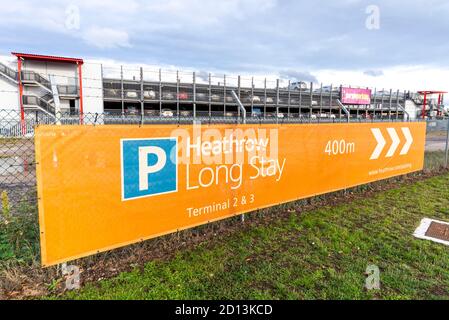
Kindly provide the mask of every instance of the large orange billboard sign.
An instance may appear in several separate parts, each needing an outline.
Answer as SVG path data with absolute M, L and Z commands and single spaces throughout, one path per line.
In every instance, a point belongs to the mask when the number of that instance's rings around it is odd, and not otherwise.
M 36 151 L 42 262 L 46 266 L 63 262 L 266 207 L 421 170 L 423 166 L 426 128 L 424 123 L 363 123 L 355 124 L 238 125 L 188 126 L 164 125 L 139 126 L 119 125 L 97 126 L 39 126 L 36 130 Z

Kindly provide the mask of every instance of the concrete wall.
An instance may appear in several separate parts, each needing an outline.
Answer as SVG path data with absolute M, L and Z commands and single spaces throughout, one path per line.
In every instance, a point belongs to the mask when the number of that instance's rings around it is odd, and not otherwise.
M 77 67 L 75 64 L 67 63 L 49 62 L 33 61 L 29 61 L 25 60 L 23 64 L 23 70 L 28 71 L 33 71 L 40 74 L 48 79 L 52 76 L 56 79 L 56 83 L 62 85 L 76 85 L 78 81 L 78 76 Z
M 406 112 L 409 114 L 410 118 L 410 120 L 416 120 L 418 115 L 418 110 L 416 104 L 411 100 L 406 100 L 405 105 L 404 107 Z
M 102 65 L 97 63 L 93 63 L 85 62 L 82 68 L 83 78 L 83 108 L 85 113 L 101 113 L 104 111 L 103 104 L 103 92 L 102 69 Z
M 70 102 L 69 100 L 61 99 L 60 100 L 60 106 L 61 112 L 65 113 L 70 111 Z
M 6 80 L 2 77 L 0 77 L 0 109 L 14 110 L 16 111 L 20 110 L 19 103 L 19 98 L 18 89 L 17 85 L 14 84 Z
M 95 63 L 85 62 L 82 67 L 83 81 L 83 107 L 85 113 L 103 113 L 103 96 L 102 65 L 99 63 Z M 52 78 L 58 85 L 78 85 L 79 81 L 77 65 L 68 63 L 31 61 L 23 61 L 23 70 L 36 72 L 48 79 Z M 18 90 L 17 86 L 0 77 L 0 109 L 5 109 L 20 110 L 19 103 Z M 24 94 L 30 94 L 40 96 L 48 93 L 40 87 L 25 86 L 24 90 Z M 17 70 L 17 64 L 15 59 L 7 56 L 0 56 L 0 62 L 12 68 L 13 70 Z M 69 100 L 61 99 L 61 111 L 69 111 Z M 79 107 L 79 101 L 76 101 L 76 106 Z
M 19 99 L 18 88 L 16 84 L 7 80 L 0 76 L 0 109 L 19 111 L 20 110 L 19 103 Z M 0 56 L 0 62 L 16 71 L 16 60 L 9 56 Z
M 103 113 L 103 93 L 102 70 L 101 64 L 95 63 L 85 62 L 82 67 L 83 87 L 83 109 L 85 113 Z M 32 61 L 25 61 L 24 66 L 24 70 L 28 70 L 36 72 L 42 75 L 48 79 L 52 78 L 57 84 L 64 85 L 79 85 L 79 81 L 78 68 L 75 64 Z M 60 99 L 60 105 L 61 111 L 65 112 L 69 111 L 69 100 Z M 76 101 L 77 108 L 79 108 L 79 101 Z

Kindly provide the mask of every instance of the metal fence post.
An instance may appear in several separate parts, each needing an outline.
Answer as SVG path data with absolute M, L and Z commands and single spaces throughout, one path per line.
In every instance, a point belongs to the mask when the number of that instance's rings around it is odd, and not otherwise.
M 385 90 L 383 87 L 382 91 L 381 106 L 381 118 L 379 119 L 383 120 L 384 112 L 383 113 L 384 109 L 384 104 L 385 98 L 384 100 L 385 94 L 384 96 L 385 92 Z
M 143 67 L 140 67 L 140 96 L 141 108 L 142 120 L 144 116 L 144 80 L 143 71 Z
M 313 82 L 310 82 L 310 102 L 309 109 L 310 107 L 309 112 L 309 122 L 313 121 L 312 120 L 313 110 Z
M 323 109 L 322 111 L 323 107 L 323 83 L 321 83 L 320 90 L 320 117 L 319 115 L 320 119 L 323 111 Z
M 389 108 L 388 115 L 389 121 L 391 120 L 391 116 L 392 102 L 392 96 L 393 92 L 391 88 L 390 91 L 389 104 Z
M 197 108 L 196 103 L 196 72 L 193 72 L 193 118 L 196 119 Z
M 252 77 L 251 80 L 251 115 L 253 115 L 254 109 L 254 77 Z
M 447 131 L 446 143 L 445 152 L 445 167 L 448 168 L 449 152 L 449 118 L 448 116 Z
M 212 115 L 211 94 L 212 96 L 212 76 L 210 72 L 208 75 L 208 84 L 209 100 L 208 98 L 209 106 L 208 104 L 209 112 L 209 121 L 211 121 Z
M 237 93 L 238 99 L 240 102 L 241 94 L 241 77 L 242 76 L 238 75 L 238 86 L 237 91 L 238 89 Z M 237 117 L 240 118 L 240 107 L 238 110 Z
M 400 119 L 399 118 L 399 100 L 400 90 L 397 90 L 396 99 L 396 120 Z
M 225 118 L 226 116 L 226 104 L 227 100 L 226 89 L 226 75 L 223 75 L 223 94 L 224 92 L 223 99 L 223 114 Z
M 162 90 L 162 71 L 163 70 L 159 69 L 159 116 L 161 116 L 162 112 L 162 101 L 163 97 Z
M 289 80 L 288 83 L 288 103 L 287 107 L 288 109 L 287 116 L 288 120 L 290 118 L 291 110 L 291 88 L 290 90 L 291 86 L 291 80 Z
M 121 108 L 122 118 L 124 118 L 125 110 L 124 93 L 124 79 L 123 66 L 121 66 L 121 77 L 120 81 L 121 91 Z
M 246 124 L 246 110 L 240 100 L 240 96 L 239 98 L 239 102 L 241 106 L 243 114 L 243 118 L 242 120 L 243 124 Z M 244 223 L 245 221 L 245 214 L 242 214 L 241 217 L 241 222 Z M 239 109 L 240 111 L 240 108 Z
M 267 100 L 267 80 L 265 77 L 264 82 L 264 119 L 266 118 Z
M 340 102 L 342 98 L 342 88 L 343 88 L 341 84 L 339 87 L 339 92 L 337 100 L 337 105 L 339 100 Z M 339 105 L 339 121 L 341 121 L 342 115 L 342 108 L 340 104 Z
M 276 82 L 276 123 L 280 122 L 279 121 L 279 100 L 280 96 L 279 79 L 277 79 Z
M 176 93 L 177 109 L 177 113 L 178 121 L 180 118 L 180 104 L 179 100 L 180 90 L 180 85 L 179 70 L 177 70 L 176 73 Z

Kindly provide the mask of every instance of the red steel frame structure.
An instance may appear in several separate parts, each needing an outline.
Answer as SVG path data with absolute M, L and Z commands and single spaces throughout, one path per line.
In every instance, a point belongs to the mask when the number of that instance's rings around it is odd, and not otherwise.
M 426 91 L 419 91 L 417 92 L 421 95 L 423 95 L 423 102 L 422 115 L 421 113 L 422 119 L 425 119 L 426 113 L 427 98 L 429 95 L 438 94 L 438 106 L 440 106 L 442 102 L 444 95 L 448 92 L 442 91 L 435 91 L 430 90 Z
M 56 56 L 42 55 L 23 53 L 12 52 L 12 56 L 13 55 L 17 57 L 18 80 L 19 92 L 19 97 L 20 109 L 22 128 L 22 134 L 26 134 L 25 121 L 25 115 L 23 101 L 23 93 L 22 70 L 22 61 L 26 60 L 30 60 L 46 62 L 55 62 L 75 64 L 77 66 L 79 85 L 79 89 L 80 101 L 79 99 L 80 124 L 83 124 L 83 91 L 82 70 L 82 66 L 84 63 L 83 59 L 76 58 L 72 58 Z

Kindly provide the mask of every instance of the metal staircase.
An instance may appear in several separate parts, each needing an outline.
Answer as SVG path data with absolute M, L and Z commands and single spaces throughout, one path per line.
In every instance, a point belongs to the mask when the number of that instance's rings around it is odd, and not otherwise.
M 41 87 L 46 93 L 42 95 L 32 94 L 25 94 L 23 97 L 23 103 L 26 108 L 31 110 L 36 109 L 40 110 L 46 114 L 55 117 L 55 108 L 54 97 L 51 82 L 39 74 L 33 71 L 22 71 L 22 83 Z M 18 72 L 9 67 L 2 63 L 0 63 L 0 77 L 16 85 L 18 84 Z
M 55 108 L 54 104 L 53 95 L 49 93 L 43 96 L 39 96 L 31 94 L 25 95 L 23 97 L 23 104 L 31 109 L 36 108 L 51 116 L 55 116 Z
M 46 91 L 51 92 L 51 82 L 47 79 L 39 74 L 33 71 L 22 71 L 21 76 L 22 83 L 27 84 L 37 85 L 41 87 Z M 0 76 L 16 84 L 18 83 L 18 72 L 9 67 L 2 63 L 0 63 Z
M 23 71 L 22 74 L 22 82 L 26 84 L 30 84 L 37 85 L 41 87 L 45 90 L 52 93 L 51 82 L 39 74 L 33 71 Z
M 13 83 L 16 84 L 18 83 L 18 76 L 16 71 L 10 68 L 2 63 L 0 63 L 0 76 L 8 81 Z

